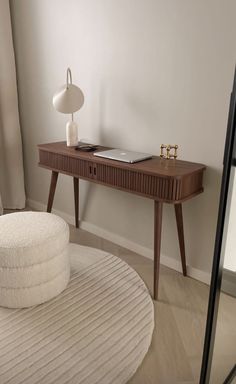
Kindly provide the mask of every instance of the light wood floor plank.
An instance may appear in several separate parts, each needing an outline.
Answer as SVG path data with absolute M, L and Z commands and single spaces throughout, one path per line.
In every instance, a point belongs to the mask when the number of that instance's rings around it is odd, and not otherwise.
M 161 265 L 159 301 L 154 303 L 155 313 L 155 327 L 151 347 L 143 363 L 128 384 L 198 384 L 199 380 L 203 347 L 209 290 L 208 286 L 194 279 L 183 277 L 182 274 Z M 235 337 L 236 299 L 222 293 L 221 297 L 219 330 L 217 334 L 216 347 L 213 362 L 212 384 L 221 384 L 231 367 L 232 360 L 236 361 L 236 341 Z M 137 271 L 144 281 L 152 293 L 153 265 L 151 260 L 89 233 L 71 227 L 71 241 L 103 249 L 123 259 Z

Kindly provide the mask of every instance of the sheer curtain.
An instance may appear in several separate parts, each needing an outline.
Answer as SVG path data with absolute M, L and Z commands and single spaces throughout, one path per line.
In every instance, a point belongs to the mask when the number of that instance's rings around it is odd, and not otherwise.
M 0 0 L 0 215 L 3 211 L 3 208 L 16 209 L 25 208 L 24 172 L 23 169 L 22 148 L 20 127 L 19 120 L 18 104 L 16 78 L 15 61 L 13 47 L 9 0 Z

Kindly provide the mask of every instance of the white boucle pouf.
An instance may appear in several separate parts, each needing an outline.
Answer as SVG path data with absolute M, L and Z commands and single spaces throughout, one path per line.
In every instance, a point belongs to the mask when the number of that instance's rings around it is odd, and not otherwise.
M 0 216 L 0 306 L 11 308 L 20 308 L 32 306 L 42 303 L 51 299 L 63 291 L 67 286 L 70 276 L 70 267 L 68 254 L 69 232 L 68 224 L 64 220 L 57 216 L 49 213 L 41 212 L 20 212 Z

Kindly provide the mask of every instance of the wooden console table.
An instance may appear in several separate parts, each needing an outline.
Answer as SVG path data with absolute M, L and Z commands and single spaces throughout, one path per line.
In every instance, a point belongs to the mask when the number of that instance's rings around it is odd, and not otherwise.
M 155 300 L 158 298 L 158 288 L 160 261 L 162 214 L 163 203 L 174 203 L 182 265 L 183 275 L 187 275 L 183 225 L 182 202 L 191 198 L 203 191 L 203 187 L 202 182 L 205 165 L 178 160 L 166 160 L 155 156 L 151 159 L 134 164 L 130 164 L 106 159 L 93 156 L 93 152 L 84 152 L 75 150 L 73 147 L 67 147 L 65 142 L 55 142 L 57 143 L 44 144 L 38 145 L 39 153 L 39 166 L 48 169 L 52 171 L 51 182 L 48 200 L 47 211 L 51 212 L 57 181 L 59 172 L 73 177 L 74 185 L 75 215 L 75 225 L 79 228 L 79 178 L 132 193 L 154 200 L 154 277 L 153 296 Z M 98 151 L 107 149 L 107 147 L 99 147 Z

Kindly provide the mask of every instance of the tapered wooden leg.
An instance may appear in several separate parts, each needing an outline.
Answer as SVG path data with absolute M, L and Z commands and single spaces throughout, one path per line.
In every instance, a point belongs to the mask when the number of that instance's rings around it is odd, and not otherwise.
M 158 300 L 158 285 L 159 281 L 160 265 L 160 260 L 161 240 L 162 220 L 163 203 L 161 202 L 155 201 L 154 204 L 155 204 L 154 209 L 154 277 L 153 292 L 153 296 L 154 300 Z
M 79 178 L 74 177 L 73 179 L 74 185 L 74 196 L 75 212 L 75 224 L 76 228 L 79 228 Z
M 54 198 L 57 182 L 58 176 L 58 172 L 54 171 L 52 171 L 51 180 L 50 188 L 49 193 L 47 208 L 47 212 L 51 212 Z
M 175 211 L 177 226 L 178 233 L 179 243 L 181 258 L 183 274 L 185 277 L 187 274 L 186 260 L 185 251 L 184 232 L 183 223 L 182 204 L 175 204 Z

